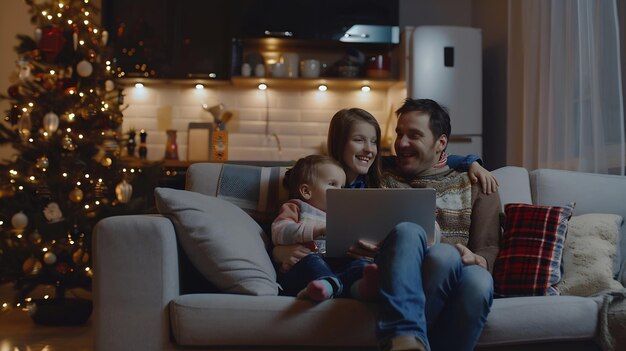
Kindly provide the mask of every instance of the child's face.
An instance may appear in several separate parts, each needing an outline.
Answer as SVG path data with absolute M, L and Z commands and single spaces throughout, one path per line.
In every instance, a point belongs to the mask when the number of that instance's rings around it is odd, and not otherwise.
M 342 188 L 346 180 L 346 176 L 342 168 L 333 164 L 323 164 L 318 166 L 316 172 L 317 176 L 313 183 L 308 186 L 308 196 L 307 203 L 321 210 L 326 211 L 326 189 L 337 189 Z
M 356 122 L 351 128 L 348 139 L 345 146 L 343 154 L 343 163 L 347 166 L 346 173 L 349 184 L 354 181 L 358 175 L 363 175 L 367 174 L 369 169 L 373 163 L 377 154 L 377 141 L 376 130 L 371 124 L 364 122 Z

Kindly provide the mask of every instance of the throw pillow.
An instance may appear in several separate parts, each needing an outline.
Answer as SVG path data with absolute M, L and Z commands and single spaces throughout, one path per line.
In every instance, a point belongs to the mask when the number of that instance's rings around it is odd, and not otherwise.
M 505 297 L 514 296 L 529 296 L 558 295 L 559 291 L 555 286 L 561 279 L 561 267 L 563 247 L 568 226 L 568 221 L 572 215 L 574 203 L 563 207 L 547 206 L 537 206 L 525 204 L 506 204 L 505 209 L 505 225 L 499 253 L 494 264 L 494 291 L 497 296 Z
M 605 290 L 623 288 L 621 284 L 613 278 L 612 263 L 615 258 L 619 232 L 622 221 L 622 216 L 611 214 L 585 214 L 571 218 L 564 249 L 563 264 L 564 272 L 562 282 L 557 286 L 563 295 L 590 296 Z
M 156 205 L 160 213 L 172 220 L 181 246 L 197 269 L 213 284 L 223 292 L 256 295 L 277 295 L 278 291 L 276 280 L 276 274 L 266 250 L 264 233 L 257 223 L 241 209 L 227 201 L 215 197 L 187 191 L 164 188 L 155 188 Z

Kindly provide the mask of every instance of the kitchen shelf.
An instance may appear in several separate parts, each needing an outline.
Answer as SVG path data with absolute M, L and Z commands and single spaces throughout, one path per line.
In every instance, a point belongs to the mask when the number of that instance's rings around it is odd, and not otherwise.
M 363 86 L 368 86 L 372 89 L 386 89 L 399 84 L 404 84 L 404 81 L 399 80 L 387 79 L 348 78 L 327 77 L 321 78 L 272 78 L 250 77 L 232 77 L 231 82 L 236 87 L 255 88 L 261 83 L 267 84 L 270 89 L 316 89 L 320 85 L 326 85 L 331 90 L 348 90 L 359 89 Z

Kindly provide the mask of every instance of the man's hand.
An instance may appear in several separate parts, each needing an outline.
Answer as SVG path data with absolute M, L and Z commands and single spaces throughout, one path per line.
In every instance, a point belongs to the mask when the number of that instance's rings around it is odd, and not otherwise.
M 490 194 L 497 191 L 499 185 L 497 179 L 487 170 L 483 167 L 475 160 L 470 166 L 468 171 L 468 175 L 472 183 L 480 182 L 484 194 Z
M 487 263 L 485 258 L 472 252 L 472 251 L 465 246 L 457 243 L 455 246 L 459 251 L 461 256 L 462 262 L 466 265 L 478 265 L 483 268 L 487 270 Z
M 378 252 L 380 248 L 379 244 L 366 240 L 361 239 L 351 246 L 346 254 L 348 256 L 357 259 L 366 259 L 373 260 L 375 256 Z
M 298 244 L 292 245 L 280 245 L 273 248 L 272 255 L 275 262 L 280 264 L 280 271 L 284 273 L 289 270 L 304 257 L 310 253 L 311 253 L 311 250 L 302 245 Z

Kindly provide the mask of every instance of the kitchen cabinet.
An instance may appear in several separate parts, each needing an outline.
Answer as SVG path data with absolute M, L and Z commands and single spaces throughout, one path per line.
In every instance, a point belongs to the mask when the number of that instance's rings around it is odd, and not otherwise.
M 228 0 L 205 1 L 201 0 L 137 0 L 129 1 L 103 0 L 103 23 L 110 33 L 110 44 L 118 66 L 124 70 L 126 77 L 165 78 L 189 78 L 228 79 L 230 75 L 230 48 L 229 15 L 231 7 Z
M 316 40 L 340 40 L 353 25 L 399 26 L 399 0 L 245 0 L 235 0 L 231 2 L 233 8 L 231 26 L 233 37 L 248 39 L 253 38 L 282 38 Z

